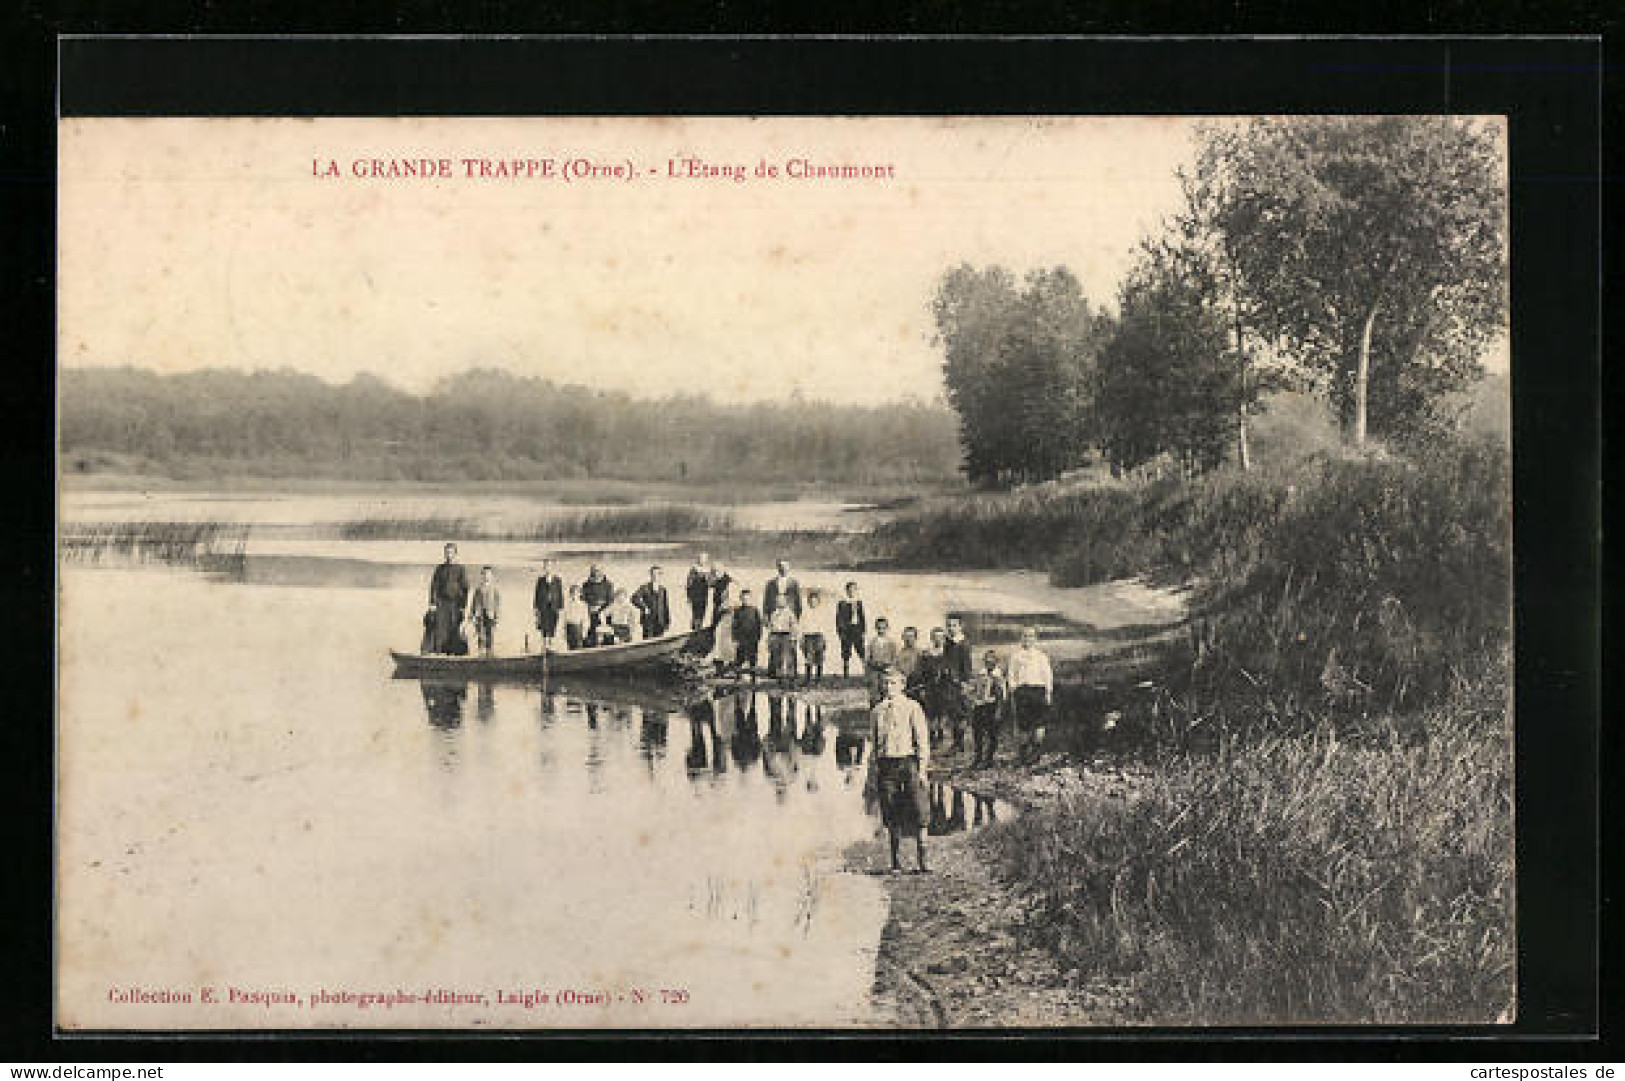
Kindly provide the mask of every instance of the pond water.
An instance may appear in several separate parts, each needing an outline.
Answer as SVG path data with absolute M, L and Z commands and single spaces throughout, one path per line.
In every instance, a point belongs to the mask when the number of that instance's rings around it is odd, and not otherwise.
M 59 1023 L 76 1028 L 863 1025 L 886 902 L 880 879 L 843 871 L 841 851 L 877 831 L 861 800 L 864 716 L 763 690 L 688 704 L 654 687 L 621 682 L 538 686 L 393 680 L 386 647 L 414 648 L 435 544 L 282 538 L 251 552 L 242 576 L 214 576 L 180 568 L 65 565 L 60 580 L 58 833 Z M 1007 578 L 863 574 L 870 607 L 928 627 L 952 607 L 1031 607 Z M 469 545 L 465 562 L 495 564 L 510 616 L 499 629 L 498 650 L 523 649 L 536 545 Z M 933 834 L 978 827 L 1009 811 L 942 786 L 934 794 Z M 642 578 L 647 551 L 602 554 L 609 576 L 630 586 Z M 586 556 L 560 559 L 568 581 L 585 574 Z M 801 573 L 804 584 L 838 585 L 842 576 Z M 392 1005 L 357 1004 L 360 994 L 396 995 Z M 759 589 L 766 567 L 736 569 Z M 667 576 L 679 579 L 689 554 L 682 551 Z M 262 997 L 230 1002 L 229 989 Z

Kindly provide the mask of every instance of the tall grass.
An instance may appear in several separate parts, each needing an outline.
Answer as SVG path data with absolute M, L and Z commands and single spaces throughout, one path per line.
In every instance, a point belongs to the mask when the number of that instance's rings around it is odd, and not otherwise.
M 1139 795 L 1128 801 L 1080 796 L 988 830 L 979 839 L 1014 888 L 1035 902 L 1027 929 L 1084 979 L 1129 978 L 1144 1020 L 1188 1024 L 1381 1023 L 1489 1023 L 1504 1015 L 1514 996 L 1512 783 L 1504 656 L 1423 716 L 1421 737 L 1382 745 L 1345 743 L 1327 726 L 1309 737 L 1273 736 L 1225 743 L 1215 754 L 1169 754 L 1148 773 Z
M 390 517 L 377 516 L 340 522 L 337 527 L 339 536 L 346 540 L 363 540 L 469 538 L 481 534 L 480 526 L 474 518 L 434 515 Z
M 730 511 L 679 504 L 644 504 L 569 511 L 542 517 L 521 528 L 501 530 L 487 528 L 474 518 L 434 515 L 412 516 L 377 516 L 340 522 L 337 528 L 340 537 L 351 540 L 402 539 L 418 540 L 439 539 L 521 541 L 666 539 L 723 532 L 732 527 L 733 517 Z
M 1198 630 L 1185 704 L 1192 709 L 1223 709 L 1231 726 L 1272 727 L 1283 719 L 1326 712 L 1355 726 L 1429 707 L 1457 689 L 1483 656 L 1497 655 L 1508 639 L 1511 613 L 1511 504 L 1508 454 L 1503 449 L 1473 442 L 1418 462 L 1323 462 L 1288 496 L 1274 522 L 1206 563 L 1200 601 L 1208 613 Z
M 161 521 L 123 521 L 111 522 L 64 523 L 59 540 L 64 559 L 80 562 L 102 562 L 108 560 L 135 562 L 155 562 L 214 570 L 240 570 L 243 564 L 249 527 L 241 524 L 212 521 L 165 522 Z

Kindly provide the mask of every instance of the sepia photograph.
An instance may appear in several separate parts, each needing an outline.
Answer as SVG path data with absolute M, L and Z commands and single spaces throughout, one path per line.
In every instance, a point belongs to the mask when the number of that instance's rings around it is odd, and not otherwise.
M 54 1018 L 62 1033 L 329 1030 L 926 1030 L 1497 1025 L 1517 1022 L 1507 118 L 1499 115 L 61 117 L 57 132 L 57 607 Z

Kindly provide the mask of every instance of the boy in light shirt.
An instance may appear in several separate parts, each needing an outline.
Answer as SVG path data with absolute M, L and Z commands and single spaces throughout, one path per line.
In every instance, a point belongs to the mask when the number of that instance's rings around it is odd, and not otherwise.
M 1007 671 L 1014 721 L 1014 735 L 1018 742 L 1027 744 L 1022 749 L 1023 756 L 1030 759 L 1038 755 L 1045 732 L 1044 722 L 1053 700 L 1053 674 L 1048 656 L 1037 648 L 1037 629 L 1029 626 L 1023 629 L 1019 648 L 1011 652 Z
M 822 681 L 825 660 L 828 644 L 835 632 L 831 607 L 824 605 L 822 591 L 813 588 L 808 594 L 800 623 L 802 653 L 805 663 L 805 685 L 811 686 Z
M 871 687 L 871 703 L 879 702 L 885 696 L 884 674 L 896 665 L 900 645 L 889 633 L 889 620 L 885 617 L 878 617 L 875 621 L 875 634 L 869 641 L 864 653 L 864 663 L 872 678 Z
M 771 612 L 768 619 L 769 641 L 769 677 L 793 682 L 797 674 L 796 646 L 795 641 L 798 630 L 798 621 L 793 607 L 788 598 L 781 598 Z

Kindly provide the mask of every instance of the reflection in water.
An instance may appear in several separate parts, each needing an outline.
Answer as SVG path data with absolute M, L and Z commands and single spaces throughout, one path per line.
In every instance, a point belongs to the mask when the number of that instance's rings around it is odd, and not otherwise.
M 645 692 L 638 703 L 613 700 L 614 687 L 591 692 L 512 691 L 537 697 L 535 712 L 540 743 L 534 760 L 544 776 L 574 760 L 584 763 L 588 793 L 601 793 L 612 785 L 605 777 L 610 758 L 635 749 L 644 775 L 655 782 L 664 774 L 664 762 L 675 757 L 690 783 L 713 786 L 750 781 L 759 767 L 780 806 L 800 787 L 817 799 L 822 775 L 859 799 L 868 759 L 868 712 L 861 709 L 830 709 L 778 689 L 736 691 L 722 698 L 701 698 L 663 708 Z M 930 786 L 929 834 L 942 836 L 998 822 L 1000 804 L 939 781 Z M 462 724 L 468 684 L 422 679 L 421 692 L 429 723 L 444 739 L 444 770 L 458 765 L 455 737 Z M 476 684 L 475 714 L 482 724 L 500 723 L 501 699 L 507 692 L 485 682 Z M 676 728 L 688 741 L 679 748 L 671 748 L 673 716 L 687 720 Z M 573 741 L 581 754 L 558 757 Z M 766 712 L 765 732 L 759 720 Z
M 787 788 L 797 769 L 795 734 L 797 706 L 796 700 L 781 693 L 768 693 L 769 729 L 762 753 L 763 770 L 773 783 L 778 800 L 782 803 L 787 799 Z
M 419 685 L 430 725 L 436 729 L 449 730 L 459 728 L 462 722 L 463 703 L 467 692 L 467 684 L 425 680 Z
M 642 720 L 639 732 L 639 752 L 648 766 L 652 777 L 657 761 L 665 757 L 668 733 L 668 714 L 639 710 Z
M 742 772 L 758 759 L 762 747 L 758 726 L 757 695 L 749 691 L 742 691 L 735 694 L 733 708 L 734 730 L 731 749 L 734 761 Z
M 997 801 L 938 782 L 931 786 L 931 809 L 928 831 L 932 836 L 958 833 L 998 822 L 999 805 Z M 971 804 L 970 817 L 967 821 L 966 801 Z
M 684 759 L 686 768 L 691 775 L 702 773 L 708 769 L 708 741 L 714 737 L 714 705 L 711 699 L 706 698 L 690 704 L 687 710 L 690 730 L 689 735 L 690 745 Z

